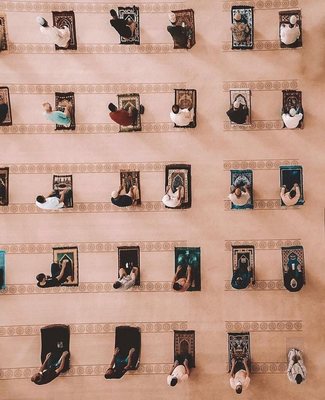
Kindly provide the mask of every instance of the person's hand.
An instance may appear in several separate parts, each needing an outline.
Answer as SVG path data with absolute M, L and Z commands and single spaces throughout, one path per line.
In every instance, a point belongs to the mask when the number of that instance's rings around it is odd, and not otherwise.
M 232 366 L 236 365 L 235 364 L 235 358 L 232 358 L 231 363 Z
M 48 353 L 46 356 L 45 360 L 47 361 L 50 357 L 51 355 L 51 353 Z
M 176 272 L 179 272 L 180 271 L 182 267 L 180 266 L 181 265 L 177 266 Z
M 295 182 L 294 187 L 298 187 L 299 186 L 297 182 L 296 184 Z

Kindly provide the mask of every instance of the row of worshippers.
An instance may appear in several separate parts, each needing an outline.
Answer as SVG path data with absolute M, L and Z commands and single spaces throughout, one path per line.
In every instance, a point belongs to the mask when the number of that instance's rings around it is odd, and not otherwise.
M 57 349 L 47 354 L 45 359 L 38 372 L 31 377 L 31 381 L 38 385 L 46 384 L 54 380 L 64 369 L 70 357 L 69 351 L 62 349 L 63 343 L 57 342 Z M 136 368 L 135 363 L 139 361 L 136 355 L 136 349 L 132 346 L 126 355 L 122 353 L 119 347 L 116 346 L 112 359 L 104 376 L 107 379 L 119 379 L 128 371 Z M 247 358 L 241 358 L 233 356 L 231 360 L 230 381 L 230 387 L 239 395 L 248 388 L 250 383 L 250 370 Z M 175 354 L 175 359 L 171 369 L 167 377 L 167 385 L 173 387 L 188 380 L 191 370 L 191 354 L 187 353 Z M 306 368 L 304 364 L 301 350 L 293 348 L 288 351 L 288 358 L 287 377 L 291 383 L 300 384 L 306 380 Z

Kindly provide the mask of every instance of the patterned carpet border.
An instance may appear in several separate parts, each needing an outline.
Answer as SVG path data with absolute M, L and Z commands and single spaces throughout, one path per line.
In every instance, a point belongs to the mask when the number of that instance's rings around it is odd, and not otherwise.
M 256 170 L 278 170 L 280 166 L 287 165 L 285 166 L 294 165 L 299 165 L 299 161 L 296 159 L 269 159 L 265 160 L 259 159 L 261 160 L 224 160 L 223 167 L 225 171 L 229 171 L 233 169 L 246 169 L 248 168 Z
M 292 89 L 293 90 L 298 88 L 298 80 L 295 79 L 291 80 L 267 80 L 245 81 L 223 81 L 223 91 L 228 92 L 229 90 L 234 88 L 239 89 L 248 89 L 256 91 L 276 91 Z
M 281 130 L 283 127 L 283 122 L 280 120 L 251 120 L 251 125 L 247 125 L 231 124 L 230 121 L 224 121 L 223 126 L 224 124 L 224 131 L 262 131 L 277 130 Z
M 115 333 L 116 326 L 125 324 L 131 326 L 140 327 L 142 333 L 160 333 L 173 332 L 174 330 L 187 329 L 188 325 L 187 321 L 164 321 L 162 322 L 122 322 L 88 323 L 69 324 L 70 332 L 72 334 L 100 334 Z M 29 336 L 40 336 L 40 328 L 44 325 L 14 325 L 12 326 L 0 326 L 0 337 Z
M 253 239 L 253 240 L 248 239 L 246 240 L 225 240 L 225 251 L 232 251 L 232 246 L 245 245 L 253 245 L 255 248 L 255 250 L 281 250 L 282 247 L 298 246 L 302 244 L 300 239 L 267 239 L 257 240 Z
M 185 247 L 188 241 L 142 241 L 138 242 L 126 241 L 124 242 L 91 242 L 57 243 L 20 243 L 0 244 L 0 249 L 5 251 L 8 254 L 53 254 L 53 247 L 73 247 L 77 246 L 80 253 L 99 253 L 116 252 L 119 246 L 139 246 L 141 251 L 146 252 L 163 252 L 174 251 L 175 247 Z
M 32 203 L 18 203 L 10 204 L 7 206 L 0 207 L 0 214 L 46 214 L 51 215 L 52 213 L 63 215 L 67 213 L 107 213 L 112 212 L 116 213 L 121 212 L 173 212 L 185 211 L 181 209 L 171 211 L 166 208 L 161 201 L 148 201 L 146 202 L 142 202 L 140 206 L 123 207 L 123 208 L 114 206 L 111 202 L 94 202 L 74 203 L 74 208 L 64 208 L 60 210 L 42 210 Z
M 142 172 L 165 172 L 165 168 L 168 163 L 164 162 L 153 161 L 151 162 L 134 162 L 124 163 L 120 162 L 100 163 L 78 163 L 64 164 L 58 163 L 44 164 L 40 163 L 26 164 L 6 164 L 10 169 L 10 174 L 53 174 L 51 173 L 60 174 L 87 173 L 120 173 L 120 170 L 134 170 Z
M 254 200 L 254 209 L 252 210 L 246 210 L 246 211 L 263 210 L 296 210 L 300 208 L 300 206 L 282 207 L 281 208 L 281 203 L 280 199 L 257 199 L 259 200 Z M 224 210 L 226 211 L 241 212 L 245 212 L 245 211 L 241 210 L 232 210 L 231 208 L 231 204 L 230 200 L 224 200 Z M 1 213 L 1 208 L 0 211 Z
M 288 48 L 281 48 L 280 45 L 280 41 L 278 40 L 254 40 L 254 48 L 249 50 L 252 51 L 269 51 L 280 50 L 284 51 L 293 50 L 298 50 L 302 48 L 299 48 L 294 49 Z M 230 41 L 223 41 L 222 44 L 222 51 L 227 52 L 233 52 Z
M 65 131 L 55 131 L 55 125 L 51 124 L 16 124 L 9 126 L 0 126 L 0 134 L 34 134 L 65 135 L 72 134 L 70 135 L 81 134 L 119 134 L 119 129 L 117 123 L 109 123 L 105 124 L 78 124 L 73 132 Z M 180 132 L 178 128 L 175 128 L 173 123 L 169 122 L 148 122 L 142 124 L 142 129 L 141 133 L 159 133 Z M 185 128 L 185 133 L 189 129 Z
M 247 291 L 263 291 L 280 290 L 284 290 L 283 281 L 281 280 L 257 280 L 254 285 L 250 285 L 244 290 Z M 225 290 L 228 291 L 233 291 L 237 289 L 232 288 L 231 283 L 230 281 L 225 281 Z
M 230 11 L 232 6 L 237 5 L 243 5 L 252 6 L 258 10 L 283 9 L 282 8 L 298 7 L 299 5 L 299 0 L 234 0 L 230 1 L 223 1 L 223 11 Z
M 108 43 L 90 44 L 78 44 L 78 50 L 55 50 L 54 45 L 37 43 L 9 43 L 9 53 L 18 54 L 85 54 L 158 54 L 181 53 L 186 53 L 188 49 L 174 49 L 172 43 L 145 43 L 137 46 L 131 45 L 124 45 Z
M 109 13 L 110 9 L 117 7 L 117 3 L 112 3 L 72 2 L 52 2 L 30 1 L 2 1 L 0 4 L 0 11 L 19 12 L 50 12 L 54 9 L 57 11 L 65 11 L 72 10 L 78 13 Z M 155 3 L 137 3 L 137 7 L 140 7 L 140 12 L 147 13 L 167 13 L 174 9 L 184 8 L 184 1 L 179 2 Z
M 16 284 L 7 285 L 5 289 L 0 290 L 0 296 L 5 295 L 20 295 L 43 294 L 52 294 L 91 293 L 116 293 L 118 296 L 118 292 L 113 287 L 113 282 L 84 282 L 79 284 L 79 286 L 64 286 L 49 288 L 40 288 L 35 284 Z M 135 286 L 128 290 L 128 292 L 172 292 L 171 281 L 147 281 L 145 282 L 141 282 L 140 286 Z
M 228 333 L 229 332 L 273 332 L 277 331 L 281 332 L 286 331 L 302 331 L 302 327 L 303 325 L 302 320 L 286 320 L 282 321 L 276 320 L 278 321 L 225 321 L 225 327 Z
M 71 365 L 69 371 L 60 375 L 59 379 L 63 378 L 83 376 L 103 376 L 108 367 L 108 363 L 103 365 Z M 140 363 L 139 368 L 133 371 L 128 371 L 128 374 L 133 375 L 161 374 L 168 375 L 168 374 L 173 363 Z M 287 362 L 252 362 L 252 373 L 259 374 L 274 374 L 285 373 L 287 368 Z M 38 371 L 39 367 L 23 367 L 21 368 L 2 368 L 0 371 L 0 380 L 19 379 L 30 379 L 31 376 Z

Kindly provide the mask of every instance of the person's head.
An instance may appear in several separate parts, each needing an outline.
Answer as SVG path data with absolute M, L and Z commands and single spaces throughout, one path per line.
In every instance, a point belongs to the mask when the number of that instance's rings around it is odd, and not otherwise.
M 292 117 L 296 115 L 297 113 L 295 108 L 291 108 L 289 111 L 290 116 L 292 116 Z
M 48 113 L 52 112 L 52 108 L 51 104 L 47 102 L 48 103 L 43 103 L 42 105 L 44 110 L 46 110 L 44 111 Z
M 290 198 L 294 198 L 296 195 L 296 190 L 291 190 L 289 193 Z
M 177 291 L 178 291 L 182 289 L 182 285 L 178 284 L 180 283 L 175 282 L 173 285 L 173 289 Z
M 291 288 L 295 289 L 297 287 L 297 283 L 296 279 L 292 278 L 290 282 L 290 284 Z
M 295 380 L 297 384 L 301 384 L 303 379 L 301 374 L 297 374 L 295 378 Z
M 110 11 L 110 15 L 113 16 L 111 17 L 115 19 L 118 18 L 116 11 L 113 9 L 111 9 Z
M 38 195 L 36 199 L 37 202 L 42 204 L 46 202 L 46 198 L 42 195 Z
M 178 379 L 177 378 L 170 375 L 167 378 L 167 383 L 168 385 L 173 387 L 174 386 L 178 383 Z
M 242 18 L 241 14 L 238 12 L 234 15 L 234 19 L 236 22 L 240 22 Z
M 239 108 L 241 103 L 239 102 L 241 101 L 235 100 L 233 104 L 233 106 L 236 110 L 237 109 Z
M 242 386 L 239 382 L 236 386 L 236 390 L 235 388 L 237 394 L 241 394 L 242 392 Z
M 113 283 L 113 288 L 116 289 L 120 288 L 122 285 L 120 281 L 117 281 Z
M 42 17 L 38 16 L 36 19 L 36 20 L 39 24 L 39 25 L 44 27 L 48 27 L 48 22 Z
M 236 188 L 234 192 L 237 198 L 240 198 L 242 194 L 242 193 L 240 188 Z
M 117 111 L 117 107 L 112 103 L 109 103 L 108 108 L 111 112 L 113 112 Z
M 172 13 L 169 13 L 168 17 L 170 22 L 172 23 L 170 24 L 175 24 L 176 22 L 176 17 L 175 13 L 171 12 Z
M 118 196 L 118 191 L 114 191 L 111 193 L 111 197 L 114 199 L 116 199 Z
M 105 376 L 105 379 L 111 379 L 113 377 L 114 373 L 114 372 L 113 368 L 111 368 L 107 369 L 107 370 L 104 376 Z
M 44 273 L 41 273 L 36 276 L 36 280 L 39 282 L 42 282 L 46 277 Z
M 174 104 L 172 107 L 172 112 L 175 114 L 179 113 L 179 109 L 180 109 L 178 105 Z
M 294 15 L 293 14 L 290 18 L 290 20 L 289 20 L 291 25 L 295 25 L 297 21 L 297 17 Z
M 42 378 L 42 374 L 39 372 L 35 374 L 31 377 L 31 381 L 37 384 L 41 382 Z

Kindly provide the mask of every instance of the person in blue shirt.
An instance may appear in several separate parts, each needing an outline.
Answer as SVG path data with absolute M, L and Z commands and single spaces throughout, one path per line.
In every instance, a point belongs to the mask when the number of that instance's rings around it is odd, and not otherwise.
M 72 104 L 70 102 L 66 101 L 61 101 L 60 106 L 64 107 L 64 111 L 53 111 L 52 107 L 50 103 L 45 103 L 43 104 L 44 114 L 48 120 L 52 121 L 53 122 L 58 125 L 62 125 L 66 127 L 70 127 L 71 123 Z
M 135 351 L 135 348 L 131 348 L 129 351 L 128 355 L 126 357 L 120 354 L 120 349 L 116 346 L 114 353 L 113 358 L 105 374 L 105 378 L 108 379 L 117 378 L 121 378 L 128 370 L 132 368 L 132 356 Z

